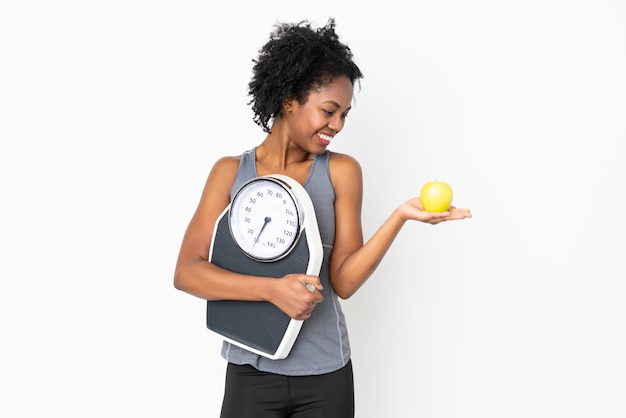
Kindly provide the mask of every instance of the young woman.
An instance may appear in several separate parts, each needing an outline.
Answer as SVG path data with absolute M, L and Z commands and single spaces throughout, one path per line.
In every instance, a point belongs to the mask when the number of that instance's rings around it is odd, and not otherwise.
M 255 121 L 266 134 L 262 142 L 238 156 L 223 157 L 216 162 L 209 175 L 198 206 L 185 233 L 175 271 L 174 284 L 177 289 L 206 300 L 270 301 L 291 318 L 304 321 L 294 347 L 285 359 L 271 360 L 224 341 L 222 355 L 227 362 L 226 383 L 221 417 L 226 418 L 301 417 L 347 418 L 354 416 L 354 392 L 350 346 L 344 317 L 339 300 L 351 297 L 373 273 L 406 221 L 415 220 L 432 224 L 471 217 L 470 210 L 451 207 L 447 212 L 433 213 L 424 211 L 419 198 L 413 198 L 398 206 L 372 237 L 364 245 L 361 225 L 362 175 L 360 164 L 349 155 L 328 151 L 329 147 L 343 128 L 352 105 L 354 85 L 363 77 L 348 46 L 340 41 L 336 33 L 334 20 L 330 19 L 325 26 L 314 29 L 308 21 L 292 24 L 277 24 L 255 61 L 249 92 Z M 269 174 L 281 174 L 291 177 L 303 185 L 313 201 L 323 246 L 323 262 L 319 277 L 303 274 L 289 274 L 273 280 L 258 276 L 233 273 L 207 261 L 215 223 L 240 186 L 252 178 Z

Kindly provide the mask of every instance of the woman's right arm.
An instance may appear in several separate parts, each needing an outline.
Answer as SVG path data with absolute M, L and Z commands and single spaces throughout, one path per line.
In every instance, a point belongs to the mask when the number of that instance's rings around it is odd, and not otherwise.
M 299 274 L 285 276 L 284 278 L 270 280 L 262 277 L 238 274 L 221 268 L 208 261 L 214 226 L 230 200 L 230 191 L 236 175 L 239 163 L 239 157 L 224 157 L 216 162 L 207 179 L 197 208 L 184 234 L 174 273 L 174 285 L 177 289 L 206 300 L 235 300 L 270 301 L 291 317 L 297 319 L 307 319 L 314 307 L 315 303 L 320 303 L 323 298 L 320 292 L 321 288 L 318 277 Z M 318 290 L 312 293 L 306 290 L 305 283 L 314 283 Z

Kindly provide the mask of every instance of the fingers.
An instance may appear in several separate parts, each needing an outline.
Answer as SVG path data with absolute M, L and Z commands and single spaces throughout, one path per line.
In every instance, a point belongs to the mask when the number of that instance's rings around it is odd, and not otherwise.
M 301 281 L 302 279 L 302 282 L 305 286 L 310 292 L 314 292 L 315 290 L 319 290 L 319 291 L 323 290 L 323 286 L 321 285 L 319 277 L 315 276 L 307 275 L 303 275 Z
M 315 309 L 317 303 L 315 302 L 310 302 L 308 308 L 304 310 L 301 314 L 298 315 L 295 319 L 301 320 L 305 320 L 310 319 Z
M 449 211 L 449 218 L 452 219 L 459 219 L 470 218 L 472 217 L 471 212 L 469 209 L 460 209 L 453 207 L 451 207 Z
M 447 221 L 456 220 L 460 220 L 473 217 L 469 209 L 459 209 L 455 207 L 451 206 L 448 211 L 442 212 L 424 212 L 428 215 L 420 220 L 424 222 L 429 223 L 435 225 L 442 222 Z
M 282 288 L 286 291 L 281 293 L 281 298 L 277 299 L 275 302 L 283 311 L 293 318 L 299 320 L 305 320 L 310 318 L 317 304 L 323 302 L 324 298 L 322 291 L 325 288 L 321 285 L 319 276 L 303 274 L 289 274 L 284 277 L 285 286 Z
M 323 296 L 319 293 L 316 295 L 311 295 L 315 297 L 308 303 L 308 307 L 303 313 L 301 319 L 305 320 L 310 318 L 317 304 L 323 300 Z M 304 283 L 305 288 L 311 293 L 315 293 L 317 289 L 320 292 L 323 288 L 320 283 L 318 277 L 307 276 Z

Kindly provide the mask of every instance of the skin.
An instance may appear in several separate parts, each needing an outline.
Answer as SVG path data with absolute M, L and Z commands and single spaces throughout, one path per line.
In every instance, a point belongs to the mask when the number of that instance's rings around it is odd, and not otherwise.
M 207 261 L 214 225 L 229 202 L 230 193 L 238 168 L 240 156 L 228 156 L 218 160 L 210 171 L 197 208 L 184 235 L 175 269 L 174 284 L 176 288 L 206 300 L 228 299 L 271 302 L 293 319 L 308 320 L 317 303 L 323 302 L 319 277 L 302 274 L 291 274 L 275 280 L 229 272 Z M 329 161 L 330 174 L 336 197 L 335 205 L 336 223 L 335 241 L 330 260 L 330 281 L 335 292 L 343 299 L 349 298 L 360 288 L 376 269 L 406 221 L 414 220 L 432 224 L 471 217 L 470 209 L 459 209 L 453 206 L 447 212 L 433 213 L 424 211 L 420 199 L 416 196 L 397 207 L 364 245 L 361 221 L 362 193 L 363 188 L 361 167 L 355 159 L 345 154 L 332 152 Z M 256 150 L 258 175 L 284 174 L 302 183 L 306 180 L 315 154 L 323 153 L 328 145 L 324 137 L 333 137 L 342 130 L 351 107 L 354 87 L 348 77 L 340 76 L 321 89 L 311 91 L 306 102 L 302 104 L 294 100 L 285 100 L 281 115 L 276 118 L 270 132 Z M 304 286 L 310 282 L 316 287 L 312 293 Z

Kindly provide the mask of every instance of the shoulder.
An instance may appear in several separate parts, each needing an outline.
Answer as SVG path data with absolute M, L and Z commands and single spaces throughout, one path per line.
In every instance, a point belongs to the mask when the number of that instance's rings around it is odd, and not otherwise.
M 362 187 L 362 173 L 361 166 L 357 159 L 347 154 L 334 152 L 330 152 L 329 159 L 329 170 L 332 183 L 336 193 L 342 193 L 342 191 L 351 190 L 352 192 L 360 190 Z
M 239 167 L 241 156 L 222 156 L 214 164 L 207 178 L 204 193 L 205 195 L 222 196 L 223 200 L 227 201 L 230 194 L 230 189 L 235 180 Z
M 215 179 L 223 182 L 230 179 L 232 181 L 235 177 L 239 167 L 241 156 L 225 156 L 221 157 L 216 161 L 211 170 L 209 177 L 211 179 Z
M 361 177 L 362 173 L 360 164 L 357 159 L 347 154 L 333 152 L 329 152 L 329 169 L 331 174 L 331 178 L 336 179 L 343 177 L 353 178 L 356 176 Z
M 215 163 L 213 167 L 213 171 L 221 171 L 225 170 L 228 171 L 237 170 L 241 159 L 241 155 L 236 156 L 224 156 L 219 158 Z

